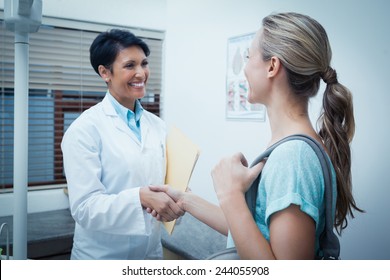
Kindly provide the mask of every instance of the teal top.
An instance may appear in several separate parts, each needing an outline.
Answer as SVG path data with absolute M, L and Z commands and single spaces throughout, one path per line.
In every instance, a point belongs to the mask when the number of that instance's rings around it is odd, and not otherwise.
M 312 218 L 316 225 L 316 253 L 318 253 L 319 245 L 319 237 L 324 228 L 325 222 L 324 195 L 324 179 L 320 162 L 315 152 L 306 142 L 298 140 L 291 140 L 276 147 L 269 157 L 263 169 L 257 196 L 255 221 L 264 237 L 269 241 L 270 237 L 269 226 L 270 218 L 272 214 L 286 208 L 292 204 L 299 205 L 301 210 Z M 336 184 L 336 175 L 332 163 L 331 165 L 333 192 L 333 216 L 335 212 L 335 205 L 337 193 Z M 227 247 L 233 247 L 234 243 L 229 232 Z
M 143 112 L 143 108 L 139 100 L 136 100 L 134 110 L 134 112 L 130 110 L 122 105 L 111 95 L 109 91 L 107 91 L 107 96 L 108 94 L 109 99 L 118 115 L 127 125 L 130 129 L 136 136 L 141 143 L 141 135 L 140 120 Z

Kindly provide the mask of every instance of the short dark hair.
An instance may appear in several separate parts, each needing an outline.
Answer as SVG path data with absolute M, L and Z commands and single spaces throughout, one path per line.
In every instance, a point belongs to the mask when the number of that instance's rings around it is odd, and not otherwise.
M 92 66 L 96 73 L 100 75 L 98 69 L 99 65 L 102 65 L 112 70 L 112 66 L 119 52 L 124 49 L 133 46 L 139 46 L 144 52 L 146 56 L 149 56 L 150 52 L 148 45 L 140 38 L 136 36 L 128 30 L 116 29 L 112 29 L 105 32 L 100 33 L 94 40 L 89 49 L 90 53 L 90 61 Z

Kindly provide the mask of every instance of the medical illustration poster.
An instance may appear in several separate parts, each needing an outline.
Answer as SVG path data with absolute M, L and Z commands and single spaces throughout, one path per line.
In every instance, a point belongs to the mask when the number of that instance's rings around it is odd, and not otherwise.
M 247 60 L 248 52 L 251 43 L 256 33 L 251 33 L 249 34 L 233 37 L 228 39 L 227 59 L 226 102 L 226 118 L 234 120 L 244 120 L 265 121 L 265 106 L 261 104 L 250 104 L 247 99 L 249 89 L 248 87 L 248 83 L 245 77 L 244 70 L 245 64 Z

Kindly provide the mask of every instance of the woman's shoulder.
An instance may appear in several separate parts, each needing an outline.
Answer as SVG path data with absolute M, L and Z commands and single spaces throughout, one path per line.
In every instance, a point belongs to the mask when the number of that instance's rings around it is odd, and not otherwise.
M 291 175 L 296 176 L 306 176 L 309 174 L 320 174 L 321 170 L 321 164 L 315 152 L 310 145 L 303 141 L 299 140 L 292 140 L 279 145 L 274 150 L 268 158 L 265 166 L 263 170 L 264 176 L 268 177 L 269 176 L 273 177 L 273 175 L 278 174 L 282 174 L 285 176 Z
M 303 141 L 299 140 L 291 140 L 276 147 L 267 160 L 262 173 L 262 182 L 264 185 L 266 191 L 276 196 L 290 192 L 293 193 L 299 193 L 315 197 L 316 199 L 320 198 L 322 187 L 318 188 L 312 188 L 316 185 L 322 185 L 323 180 L 321 164 L 315 152 L 310 145 Z
M 304 159 L 317 158 L 315 151 L 313 150 L 309 144 L 301 140 L 296 139 L 298 140 L 291 140 L 281 144 L 274 149 L 269 158 L 270 159 L 275 158 L 273 159 L 281 160 L 286 159 L 284 160 Z

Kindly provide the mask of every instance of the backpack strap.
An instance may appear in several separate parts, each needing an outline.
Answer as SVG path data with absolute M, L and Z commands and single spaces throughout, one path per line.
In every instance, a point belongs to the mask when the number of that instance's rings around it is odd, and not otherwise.
M 295 134 L 282 139 L 270 147 L 255 159 L 251 165 L 252 167 L 268 157 L 277 146 L 288 141 L 295 140 L 301 140 L 307 143 L 315 152 L 320 162 L 324 178 L 325 188 L 325 227 L 320 237 L 320 249 L 323 253 L 322 259 L 339 259 L 340 249 L 340 245 L 338 237 L 334 234 L 333 227 L 332 202 L 333 201 L 332 194 L 332 177 L 330 163 L 324 150 L 321 144 L 314 139 L 306 135 L 300 134 Z M 257 192 L 261 176 L 261 172 L 244 195 L 249 209 L 255 218 Z

